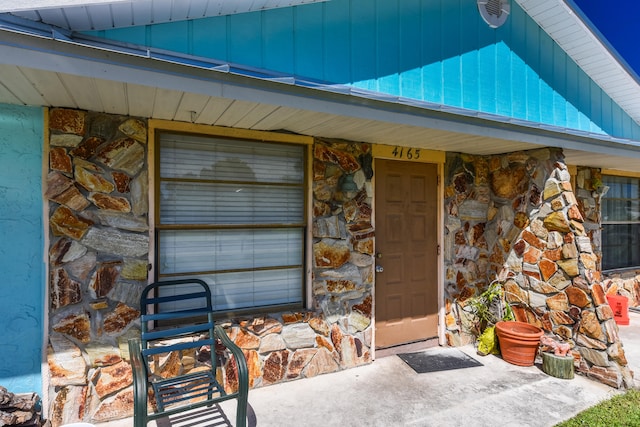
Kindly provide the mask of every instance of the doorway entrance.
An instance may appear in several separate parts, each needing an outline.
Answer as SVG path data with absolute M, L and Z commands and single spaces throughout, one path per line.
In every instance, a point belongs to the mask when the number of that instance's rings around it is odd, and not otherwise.
M 436 164 L 377 159 L 375 163 L 376 179 L 375 191 L 376 233 L 376 279 L 375 284 L 376 348 L 384 348 L 424 340 L 438 336 L 438 184 L 438 168 Z

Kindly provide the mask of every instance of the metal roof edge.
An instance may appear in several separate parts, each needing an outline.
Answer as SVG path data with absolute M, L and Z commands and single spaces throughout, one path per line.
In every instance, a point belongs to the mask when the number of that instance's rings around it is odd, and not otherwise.
M 64 40 L 70 40 L 72 32 L 55 26 L 34 21 L 7 13 L 0 13 L 0 29 L 22 33 L 31 35 Z

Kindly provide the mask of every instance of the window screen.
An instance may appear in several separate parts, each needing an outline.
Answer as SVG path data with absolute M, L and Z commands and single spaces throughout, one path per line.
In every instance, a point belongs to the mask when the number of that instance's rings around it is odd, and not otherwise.
M 602 268 L 605 270 L 640 266 L 640 179 L 631 177 L 603 176 L 603 183 L 610 188 L 602 200 Z
M 279 305 L 300 305 L 302 301 L 304 277 L 305 202 L 304 197 L 305 168 L 304 163 L 305 146 L 181 134 L 161 133 L 159 140 L 159 170 L 157 242 L 157 268 L 159 280 L 192 277 L 200 278 L 211 286 L 216 311 L 227 311 Z

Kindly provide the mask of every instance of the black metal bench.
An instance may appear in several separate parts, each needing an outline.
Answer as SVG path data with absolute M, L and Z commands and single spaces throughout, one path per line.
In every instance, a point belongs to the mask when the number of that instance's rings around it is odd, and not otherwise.
M 134 382 L 134 427 L 146 427 L 149 421 L 206 406 L 210 406 L 226 400 L 237 399 L 236 426 L 245 427 L 248 395 L 248 370 L 243 352 L 227 335 L 223 328 L 214 324 L 210 289 L 204 281 L 195 279 L 154 282 L 144 289 L 141 296 L 141 337 L 128 340 Z M 210 368 L 172 375 L 158 373 L 159 359 L 174 352 L 196 351 L 208 347 L 207 364 Z M 238 386 L 236 391 L 227 393 L 216 377 L 217 362 L 216 343 L 225 347 L 235 359 L 237 370 Z M 153 391 L 155 406 L 152 412 L 148 411 L 149 389 Z M 178 308 L 181 305 L 195 308 Z

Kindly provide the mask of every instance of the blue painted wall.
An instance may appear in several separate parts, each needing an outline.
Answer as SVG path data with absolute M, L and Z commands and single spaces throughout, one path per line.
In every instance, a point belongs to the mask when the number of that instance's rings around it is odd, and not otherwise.
M 338 83 L 404 97 L 552 125 L 640 140 L 640 127 L 592 81 L 515 2 L 511 2 L 511 15 L 504 26 L 492 30 L 480 17 L 475 0 L 332 0 L 327 2 L 205 19 L 97 32 L 93 35 L 241 64 L 331 83 Z
M 45 283 L 43 255 L 42 191 L 43 113 L 42 108 L 35 108 L 0 104 L 0 323 L 0 384 L 12 392 L 35 392 L 42 396 L 41 366 L 42 354 Z

